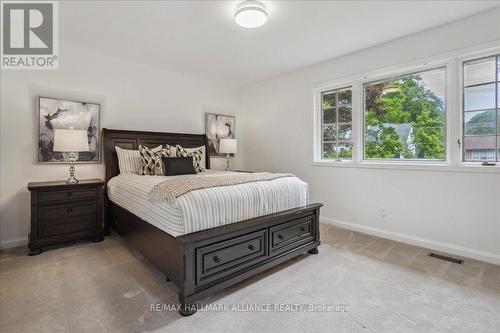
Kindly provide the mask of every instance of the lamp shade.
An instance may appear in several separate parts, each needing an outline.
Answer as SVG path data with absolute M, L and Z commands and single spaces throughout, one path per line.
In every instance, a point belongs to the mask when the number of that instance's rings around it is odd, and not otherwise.
M 76 130 L 56 129 L 54 136 L 54 144 L 53 151 L 62 152 L 76 152 L 89 151 L 89 147 L 87 134 L 87 130 Z
M 228 154 L 237 152 L 237 140 L 235 139 L 220 139 L 219 146 L 219 152 L 222 153 Z

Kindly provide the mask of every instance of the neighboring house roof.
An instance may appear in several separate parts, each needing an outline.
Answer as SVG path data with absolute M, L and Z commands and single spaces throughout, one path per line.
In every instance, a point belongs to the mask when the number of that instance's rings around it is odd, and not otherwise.
M 383 123 L 384 127 L 389 128 L 394 128 L 399 138 L 399 141 L 407 147 L 407 149 L 415 154 L 416 152 L 416 148 L 412 140 L 413 128 L 411 123 L 393 124 L 387 123 Z M 379 139 L 369 135 L 366 138 L 367 142 L 377 141 Z M 368 128 L 371 130 L 378 131 L 380 126 L 376 126 L 369 126 Z M 403 158 L 402 156 L 399 158 Z
M 411 142 L 411 137 L 413 130 L 412 124 L 410 123 L 394 124 L 387 123 L 383 123 L 384 127 L 388 128 L 390 127 L 394 128 L 399 137 L 399 140 L 403 143 L 407 143 Z M 375 141 L 378 139 L 371 136 L 370 135 L 365 138 L 369 142 Z M 376 131 L 380 130 L 378 125 L 374 126 L 369 126 L 368 129 Z
M 466 150 L 480 150 L 495 149 L 496 146 L 495 141 L 496 136 L 466 136 L 464 139 L 464 145 Z M 498 147 L 500 147 L 500 137 L 498 137 Z

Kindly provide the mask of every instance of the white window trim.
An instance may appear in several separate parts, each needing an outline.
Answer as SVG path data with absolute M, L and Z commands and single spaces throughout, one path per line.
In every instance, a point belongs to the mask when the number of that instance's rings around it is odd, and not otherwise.
M 497 42 L 451 52 L 445 55 L 431 57 L 404 64 L 400 64 L 364 74 L 350 76 L 337 80 L 314 84 L 312 89 L 313 101 L 313 149 L 311 165 L 316 166 L 381 169 L 389 169 L 429 171 L 475 172 L 500 174 L 500 162 L 495 166 L 484 166 L 477 162 L 462 162 L 462 149 L 458 144 L 458 140 L 462 141 L 462 123 L 463 119 L 462 100 L 462 62 L 500 52 Z M 363 84 L 369 82 L 399 75 L 410 74 L 415 72 L 428 70 L 440 67 L 445 67 L 446 73 L 445 93 L 446 103 L 446 160 L 442 161 L 416 160 L 404 160 L 400 161 L 363 159 L 364 140 L 363 127 L 364 118 L 363 105 Z M 321 150 L 321 93 L 322 91 L 352 86 L 352 133 L 353 149 L 352 160 L 345 160 L 339 161 L 322 159 Z
M 377 77 L 366 79 L 361 81 L 361 90 L 360 94 L 361 104 L 360 112 L 361 122 L 361 161 L 364 163 L 382 163 L 405 164 L 421 164 L 425 165 L 430 164 L 430 165 L 441 164 L 449 164 L 450 159 L 449 152 L 449 137 L 450 127 L 449 129 L 450 120 L 448 116 L 449 112 L 448 97 L 450 93 L 449 85 L 450 81 L 447 76 L 450 71 L 450 60 L 433 63 L 432 65 L 428 64 L 424 64 L 417 69 L 405 70 L 393 73 L 389 76 L 385 76 L 381 75 Z M 365 84 L 374 82 L 412 74 L 420 72 L 428 71 L 443 68 L 445 69 L 445 160 L 426 160 L 422 159 L 408 160 L 384 159 L 368 159 L 364 158 L 364 151 L 365 147 L 364 136 L 364 124 L 365 120 L 364 113 L 365 103 L 364 86 Z
M 354 137 L 355 133 L 354 126 L 354 118 L 352 118 L 352 129 L 353 155 L 352 160 L 341 160 L 341 161 L 330 159 L 322 159 L 322 137 L 321 139 L 322 132 L 322 93 L 327 91 L 340 89 L 347 88 L 353 89 L 352 81 L 344 84 L 342 83 L 338 83 L 331 85 L 318 86 L 313 88 L 314 104 L 314 128 L 313 132 L 314 134 L 313 161 L 325 161 L 339 163 L 352 163 L 354 160 L 354 151 L 356 143 Z M 351 109 L 354 114 L 354 102 L 352 99 L 351 104 Z M 354 91 L 352 91 L 353 97 L 354 95 Z
M 461 57 L 457 57 L 457 60 L 460 72 L 460 75 L 458 79 L 458 98 L 457 103 L 460 110 L 459 137 L 463 145 L 464 132 L 464 128 L 462 125 L 464 118 L 463 100 L 464 96 L 463 95 L 464 91 L 463 87 L 465 83 L 464 80 L 464 75 L 462 74 L 463 68 L 463 64 L 468 61 L 490 56 L 492 56 L 500 54 L 500 47 L 496 48 L 478 52 Z M 459 150 L 459 164 L 466 165 L 476 164 L 481 162 L 464 161 L 464 157 L 463 155 L 464 151 L 461 146 Z M 500 167 L 500 162 L 496 162 L 497 165 L 494 167 Z M 485 167 L 491 167 L 490 165 Z

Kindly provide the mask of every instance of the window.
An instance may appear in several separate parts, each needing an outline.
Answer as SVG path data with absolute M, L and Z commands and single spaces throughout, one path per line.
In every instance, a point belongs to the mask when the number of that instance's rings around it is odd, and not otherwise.
M 477 161 L 494 160 L 495 158 L 495 150 L 490 150 L 475 149 L 474 151 L 473 149 L 471 153 L 472 157 L 472 161 Z
M 364 159 L 401 160 L 445 160 L 446 153 L 445 116 L 445 104 L 446 71 L 443 67 L 367 83 L 363 85 L 364 95 Z
M 321 92 L 321 155 L 323 159 L 346 160 L 352 159 L 352 91 L 350 87 Z
M 495 47 L 494 51 L 475 51 L 475 55 L 463 57 L 458 50 L 454 56 L 439 60 L 434 57 L 427 62 L 411 63 L 412 69 L 394 65 L 383 77 L 380 73 L 383 69 L 368 73 L 358 73 L 349 77 L 343 77 L 337 82 L 319 83 L 313 87 L 315 111 L 314 161 L 319 165 L 344 166 L 359 168 L 385 168 L 500 173 L 500 47 Z M 482 164 L 494 166 L 478 167 L 485 161 L 493 162 Z M 346 160 L 351 163 L 335 163 Z
M 500 96 L 499 84 L 500 56 L 491 56 L 489 57 L 464 62 L 463 67 L 463 140 L 463 148 L 462 157 L 463 161 L 500 161 L 500 124 L 499 120 L 500 114 L 499 106 Z

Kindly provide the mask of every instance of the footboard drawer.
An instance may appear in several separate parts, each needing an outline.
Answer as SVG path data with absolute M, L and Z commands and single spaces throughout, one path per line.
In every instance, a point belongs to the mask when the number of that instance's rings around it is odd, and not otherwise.
M 259 231 L 230 239 L 196 249 L 196 280 L 197 284 L 202 284 L 210 282 L 233 273 L 262 260 L 266 258 L 267 254 L 267 231 L 264 229 Z
M 285 223 L 270 228 L 270 248 L 271 254 L 274 254 L 285 251 L 298 245 L 309 242 L 314 240 L 315 232 L 313 224 L 313 216 L 307 216 L 302 218 Z

